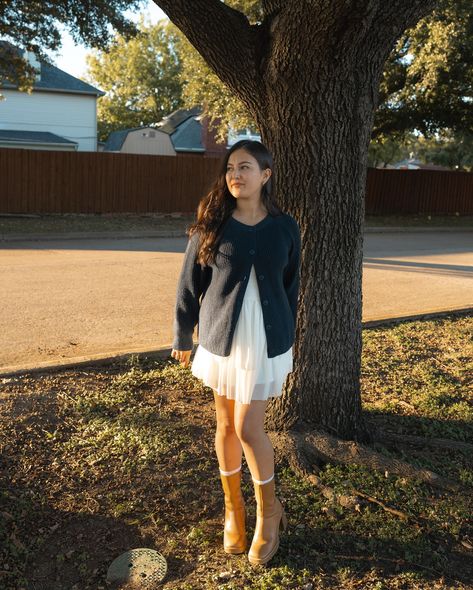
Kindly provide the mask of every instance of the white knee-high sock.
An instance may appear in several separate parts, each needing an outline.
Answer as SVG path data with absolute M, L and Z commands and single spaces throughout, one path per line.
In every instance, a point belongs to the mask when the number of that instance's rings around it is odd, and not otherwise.
M 234 470 L 230 471 L 225 471 L 219 468 L 219 470 L 222 475 L 229 476 L 236 473 L 241 469 L 242 465 L 240 463 L 240 466 Z
M 274 477 L 274 472 L 273 474 L 269 479 L 262 481 L 257 480 L 253 478 L 252 478 L 254 482 L 260 485 L 262 485 L 270 482 Z

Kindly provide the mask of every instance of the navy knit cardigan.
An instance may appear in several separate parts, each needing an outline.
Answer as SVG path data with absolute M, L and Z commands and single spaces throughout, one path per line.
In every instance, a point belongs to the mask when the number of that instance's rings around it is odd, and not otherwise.
M 294 342 L 297 313 L 301 243 L 299 226 L 294 218 L 285 212 L 274 216 L 269 214 L 257 224 L 252 226 L 242 223 L 231 216 L 225 221 L 214 264 L 200 265 L 196 261 L 199 244 L 199 232 L 195 233 L 189 238 L 178 283 L 175 308 L 173 348 L 180 351 L 193 350 L 193 329 L 198 324 L 198 343 L 210 352 L 220 356 L 229 356 L 234 332 L 241 308 L 252 265 L 254 265 L 259 289 L 266 336 L 268 357 L 272 358 L 287 351 Z

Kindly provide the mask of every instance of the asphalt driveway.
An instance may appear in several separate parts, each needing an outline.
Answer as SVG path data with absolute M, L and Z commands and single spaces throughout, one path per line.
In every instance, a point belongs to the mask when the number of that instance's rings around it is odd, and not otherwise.
M 0 301 L 0 373 L 69 362 L 110 356 L 116 354 L 169 348 L 172 342 L 172 320 L 177 282 L 187 237 L 167 238 L 16 241 L 1 243 L 0 248 Z M 473 307 L 473 233 L 465 231 L 448 232 L 422 231 L 365 233 L 363 276 L 363 321 L 368 321 Z

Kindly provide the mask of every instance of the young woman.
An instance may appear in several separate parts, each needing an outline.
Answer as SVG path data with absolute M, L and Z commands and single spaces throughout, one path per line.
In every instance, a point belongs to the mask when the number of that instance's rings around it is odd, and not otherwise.
M 248 558 L 251 563 L 264 564 L 272 558 L 279 546 L 279 527 L 287 528 L 286 514 L 275 492 L 273 447 L 264 429 L 264 415 L 269 398 L 279 397 L 287 374 L 292 371 L 292 346 L 294 341 L 299 284 L 300 236 L 298 224 L 292 216 L 281 211 L 273 195 L 272 156 L 264 145 L 258 141 L 242 140 L 232 146 L 225 156 L 220 173 L 208 195 L 199 202 L 196 221 L 189 229 L 189 239 L 179 280 L 174 322 L 174 338 L 171 356 L 187 367 L 192 352 L 194 327 L 198 324 L 199 343 L 192 364 L 192 373 L 213 390 L 216 412 L 215 446 L 225 501 L 224 551 L 236 554 L 246 551 L 245 507 L 240 485 L 242 453 L 244 453 L 253 481 L 257 506 L 257 520 Z

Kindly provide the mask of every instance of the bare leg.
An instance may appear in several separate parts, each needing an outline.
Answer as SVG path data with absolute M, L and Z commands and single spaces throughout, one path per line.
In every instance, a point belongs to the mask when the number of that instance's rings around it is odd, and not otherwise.
M 287 518 L 281 503 L 275 494 L 274 451 L 272 444 L 264 429 L 264 417 L 268 400 L 256 400 L 248 404 L 235 403 L 235 429 L 242 444 L 248 466 L 252 476 L 257 507 L 256 514 L 256 521 L 253 539 L 248 554 L 248 560 L 253 564 L 263 564 L 268 562 L 279 548 L 279 528 L 282 521 L 284 530 L 287 526 Z
M 242 459 L 242 446 L 235 430 L 234 421 L 234 411 L 235 401 L 228 399 L 224 396 L 220 396 L 214 389 L 214 395 L 217 423 L 215 437 L 215 448 L 220 469 L 229 472 L 235 470 L 241 465 Z
M 274 450 L 271 442 L 264 429 L 264 416 L 268 400 L 256 400 L 248 404 L 241 404 L 235 401 L 234 415 L 235 429 L 244 451 L 245 457 L 253 479 L 264 481 L 270 478 L 274 475 Z
M 215 437 L 215 447 L 219 465 L 220 476 L 225 498 L 224 550 L 228 554 L 240 554 L 246 550 L 247 544 L 245 521 L 246 514 L 244 501 L 241 489 L 241 475 L 242 447 L 234 428 L 234 401 L 220 395 L 214 389 L 214 395 L 217 419 L 217 425 Z

